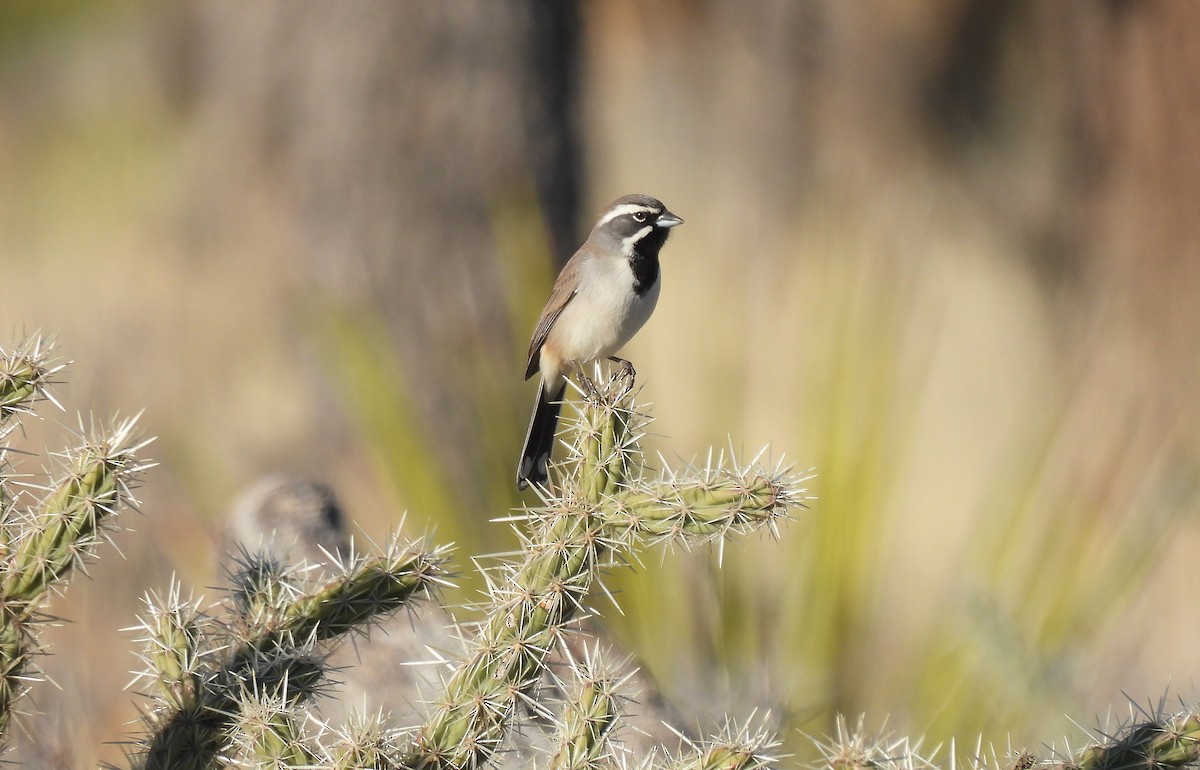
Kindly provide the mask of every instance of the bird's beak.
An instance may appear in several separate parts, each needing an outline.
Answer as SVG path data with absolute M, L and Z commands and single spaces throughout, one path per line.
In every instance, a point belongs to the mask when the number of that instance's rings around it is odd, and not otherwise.
M 664 209 L 654 222 L 657 227 L 669 229 L 682 224 L 685 220 Z

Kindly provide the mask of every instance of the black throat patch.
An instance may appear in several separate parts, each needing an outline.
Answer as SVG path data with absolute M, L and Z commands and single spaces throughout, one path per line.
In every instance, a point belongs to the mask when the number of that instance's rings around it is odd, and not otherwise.
M 654 227 L 650 232 L 635 244 L 630 260 L 630 264 L 634 279 L 634 292 L 640 297 L 655 285 L 659 276 L 659 253 L 667 238 L 669 230 Z

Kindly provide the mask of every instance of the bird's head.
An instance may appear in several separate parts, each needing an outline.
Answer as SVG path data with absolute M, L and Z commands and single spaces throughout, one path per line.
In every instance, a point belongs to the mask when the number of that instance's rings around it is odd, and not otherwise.
M 668 210 L 662 202 L 650 196 L 636 194 L 619 197 L 597 218 L 589 240 L 601 241 L 628 257 L 641 246 L 653 245 L 655 254 L 665 241 L 670 229 L 684 223 L 682 219 Z

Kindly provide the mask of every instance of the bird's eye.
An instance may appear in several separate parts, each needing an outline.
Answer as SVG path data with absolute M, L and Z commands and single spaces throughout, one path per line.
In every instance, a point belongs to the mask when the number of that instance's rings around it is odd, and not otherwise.
M 644 223 L 647 218 L 647 213 L 643 211 L 639 211 L 632 214 L 635 221 L 639 223 Z

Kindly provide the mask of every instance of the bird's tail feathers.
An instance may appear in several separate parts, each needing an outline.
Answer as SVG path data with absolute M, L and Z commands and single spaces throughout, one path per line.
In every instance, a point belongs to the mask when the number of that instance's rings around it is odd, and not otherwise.
M 548 383 L 543 379 L 538 390 L 538 395 L 528 429 L 517 471 L 516 481 L 518 490 L 523 490 L 531 484 L 545 484 L 548 478 L 548 467 L 555 439 L 557 426 L 566 384 L 563 380 L 555 393 L 548 393 Z

